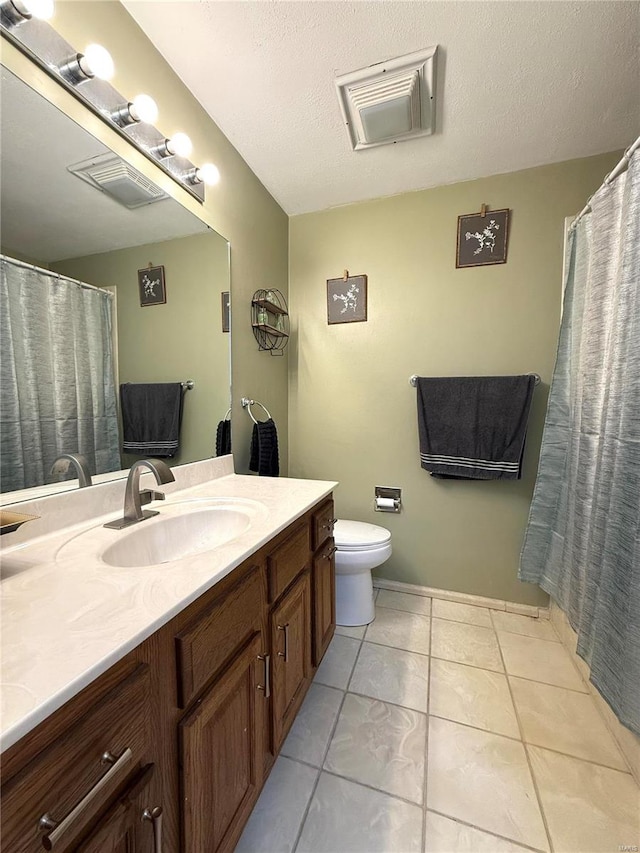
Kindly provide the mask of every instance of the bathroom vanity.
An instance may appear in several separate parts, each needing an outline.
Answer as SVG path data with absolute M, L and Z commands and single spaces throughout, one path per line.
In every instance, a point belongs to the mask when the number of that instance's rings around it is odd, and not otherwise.
M 5 635 L 3 677 L 5 696 L 2 767 L 2 847 L 15 853 L 46 849 L 133 853 L 210 853 L 233 850 L 335 629 L 333 516 L 332 483 L 245 477 L 230 474 L 181 491 L 179 469 L 175 469 L 178 482 L 165 503 L 156 505 L 162 514 L 135 527 L 153 532 L 152 526 L 228 503 L 255 505 L 247 528 L 216 548 L 158 564 L 123 566 L 126 557 L 110 558 L 103 544 L 126 534 L 102 528 L 106 515 L 77 525 L 69 532 L 45 536 L 5 554 L 10 569 L 4 606 Z M 38 631 L 39 660 L 28 663 L 29 648 L 21 647 L 20 632 Z M 100 487 L 121 495 L 123 483 Z M 89 608 L 88 598 L 96 592 L 104 597 Z M 65 614 L 63 596 L 76 600 Z M 129 552 L 140 562 L 132 537 Z

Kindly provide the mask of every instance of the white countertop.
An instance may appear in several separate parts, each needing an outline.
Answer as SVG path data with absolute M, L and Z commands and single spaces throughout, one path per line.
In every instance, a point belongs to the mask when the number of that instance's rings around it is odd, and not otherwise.
M 22 542 L 2 548 L 2 641 L 0 750 L 7 749 L 201 595 L 336 487 L 336 482 L 257 477 L 227 474 L 188 488 L 180 488 L 179 468 L 176 472 L 176 489 L 167 489 L 167 502 L 152 505 L 161 512 L 177 501 L 212 498 L 248 499 L 262 504 L 248 530 L 235 539 L 208 552 L 159 565 L 118 569 L 101 562 L 93 545 L 104 542 L 105 534 L 115 539 L 124 532 L 103 529 L 104 522 L 122 516 L 122 506 L 114 512 L 111 498 L 109 512 L 30 540 L 22 533 Z M 124 493 L 124 484 L 111 484 L 97 488 L 108 489 Z M 37 509 L 44 514 L 53 504 L 42 501 Z M 76 547 L 79 541 L 87 543 L 87 549 Z M 59 519 L 61 510 L 53 511 Z

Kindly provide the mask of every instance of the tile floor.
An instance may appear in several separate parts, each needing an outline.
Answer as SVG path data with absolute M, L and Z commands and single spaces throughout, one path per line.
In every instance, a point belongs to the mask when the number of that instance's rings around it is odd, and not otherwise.
M 640 792 L 574 664 L 548 621 L 467 605 L 381 590 L 376 601 L 376 620 L 367 628 L 338 628 L 235 853 L 333 853 L 515 853 L 528 850 L 570 853 L 638 851 L 640 843 Z

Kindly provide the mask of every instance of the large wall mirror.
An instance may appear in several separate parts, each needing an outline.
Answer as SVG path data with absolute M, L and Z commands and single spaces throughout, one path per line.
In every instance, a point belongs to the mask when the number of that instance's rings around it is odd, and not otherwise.
M 64 378 L 70 358 L 89 368 L 91 387 L 100 388 L 111 370 L 119 407 L 118 385 L 125 383 L 165 383 L 193 381 L 193 389 L 184 391 L 180 448 L 168 464 L 182 464 L 216 455 L 216 426 L 227 418 L 230 405 L 230 333 L 223 330 L 223 294 L 230 291 L 229 244 L 183 206 L 148 182 L 145 187 L 108 148 L 4 67 L 1 80 L 1 211 L 2 285 L 5 292 L 1 331 L 2 393 L 2 504 L 59 490 L 59 479 L 76 477 L 73 469 L 60 464 L 51 472 L 53 462 L 60 454 L 81 452 L 85 433 L 95 431 L 92 465 L 98 481 L 128 467 L 136 457 L 122 453 L 120 414 L 116 449 L 102 450 L 105 439 L 100 404 L 95 404 L 94 424 L 78 423 L 77 396 L 101 393 Z M 73 293 L 82 290 L 105 302 L 94 310 L 110 318 L 99 334 L 74 316 L 79 307 Z M 154 292 L 142 306 L 138 272 L 163 267 L 166 302 Z M 52 354 L 49 365 L 33 357 L 37 342 L 44 337 Z M 44 310 L 41 303 L 68 285 L 71 296 Z M 38 449 L 34 446 L 38 417 L 48 422 Z M 78 167 L 99 164 L 98 176 L 78 175 Z M 9 276 L 23 280 L 12 297 L 6 297 Z M 22 424 L 16 425 L 16 410 L 22 407 Z M 45 399 L 39 401 L 36 386 L 40 385 Z M 43 457 L 36 467 L 31 463 L 38 453 Z M 103 339 L 106 333 L 111 344 L 110 354 Z M 24 409 L 30 407 L 34 410 L 25 418 Z

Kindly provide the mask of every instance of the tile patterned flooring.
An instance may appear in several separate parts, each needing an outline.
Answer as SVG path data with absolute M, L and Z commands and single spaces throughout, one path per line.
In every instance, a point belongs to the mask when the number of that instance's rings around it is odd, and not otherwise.
M 236 853 L 512 853 L 529 850 L 556 853 L 590 853 L 640 849 L 640 792 L 581 677 L 548 621 L 464 604 L 381 590 L 376 601 L 376 620 L 367 628 L 338 628 L 291 731 L 237 847 Z

